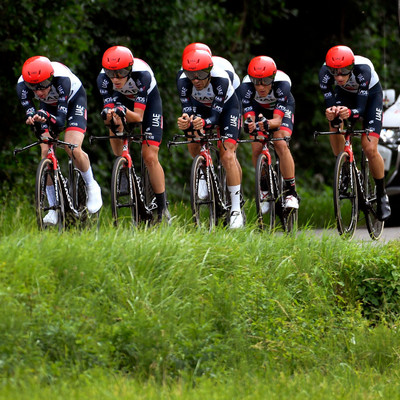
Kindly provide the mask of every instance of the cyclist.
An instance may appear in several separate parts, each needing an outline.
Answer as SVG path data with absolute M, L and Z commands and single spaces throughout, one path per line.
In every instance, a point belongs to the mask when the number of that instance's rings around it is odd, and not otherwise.
M 188 129 L 192 126 L 194 130 L 200 130 L 204 128 L 212 128 L 217 126 L 224 136 L 228 138 L 220 148 L 221 161 L 226 171 L 228 189 L 230 193 L 231 203 L 230 228 L 238 228 L 243 226 L 244 220 L 241 211 L 241 197 L 240 193 L 241 181 L 241 168 L 236 156 L 237 141 L 239 133 L 240 113 L 240 104 L 229 76 L 227 72 L 214 64 L 211 54 L 207 50 L 195 49 L 184 53 L 182 60 L 183 73 L 177 78 L 177 87 L 182 107 L 182 114 L 177 121 L 179 129 L 184 130 Z M 190 144 L 189 149 L 190 154 L 194 157 L 200 152 L 199 144 Z
M 134 58 L 132 52 L 125 46 L 113 46 L 105 51 L 102 60 L 103 68 L 99 74 L 97 80 L 98 89 L 103 98 L 103 109 L 101 113 L 106 125 L 110 125 L 111 119 L 119 126 L 118 130 L 123 131 L 121 118 L 125 118 L 127 123 L 142 122 L 142 131 L 151 134 L 142 146 L 142 157 L 149 171 L 150 181 L 156 197 L 158 217 L 160 223 L 164 217 L 168 223 L 170 218 L 166 200 L 164 171 L 158 159 L 159 147 L 162 141 L 163 127 L 162 102 L 154 74 L 149 65 L 139 58 Z M 123 150 L 123 140 L 109 140 L 115 156 L 121 155 Z M 114 134 L 110 128 L 110 136 Z
M 79 78 L 66 66 L 58 62 L 53 62 L 43 56 L 34 56 L 25 61 L 22 68 L 22 74 L 18 80 L 17 87 L 17 93 L 26 114 L 26 124 L 32 125 L 36 122 L 42 123 L 43 135 L 49 137 L 49 123 L 54 132 L 58 133 L 65 129 L 65 141 L 78 145 L 73 151 L 73 158 L 75 166 L 79 169 L 86 184 L 88 197 L 87 202 L 88 213 L 97 213 L 102 206 L 101 190 L 93 175 L 89 157 L 81 148 L 87 125 L 87 99 L 85 90 Z M 54 210 L 50 210 L 43 219 L 43 223 L 55 225 L 58 221 L 58 213 Z M 50 207 L 56 203 L 54 185 L 48 185 L 46 189 Z M 49 147 L 45 144 L 41 144 L 41 156 L 45 159 Z M 34 101 L 39 100 L 39 111 L 35 106 Z M 72 154 L 70 148 L 65 148 L 70 158 Z
M 208 52 L 212 56 L 213 64 L 221 68 L 227 72 L 240 102 L 240 79 L 235 70 L 231 62 L 224 58 L 219 56 L 213 56 L 211 50 L 207 44 L 196 42 L 190 44 L 186 46 L 183 52 L 183 57 L 189 52 L 195 50 L 204 50 Z M 184 73 L 182 68 L 178 73 L 178 79 Z
M 257 56 L 251 60 L 248 66 L 248 75 L 243 78 L 241 86 L 241 95 L 244 118 L 249 122 L 245 122 L 245 130 L 254 135 L 256 134 L 256 121 L 260 130 L 257 134 L 262 134 L 262 131 L 272 131 L 274 138 L 291 136 L 293 128 L 294 119 L 295 101 L 291 91 L 291 80 L 287 74 L 277 69 L 276 65 L 273 59 L 267 56 Z M 277 141 L 273 144 L 280 161 L 280 169 L 284 179 L 285 201 L 285 207 L 299 209 L 299 198 L 296 191 L 295 182 L 295 167 L 292 155 L 286 141 Z M 258 157 L 262 150 L 262 144 L 254 142 L 252 146 L 252 162 L 255 167 Z M 268 212 L 269 202 L 262 202 L 262 213 Z M 261 198 L 267 198 L 268 193 L 262 190 Z
M 378 219 L 382 221 L 386 220 L 390 217 L 391 211 L 388 197 L 385 190 L 384 177 L 384 162 L 377 149 L 382 123 L 383 94 L 379 78 L 371 61 L 367 58 L 353 54 L 352 50 L 348 46 L 339 45 L 333 47 L 327 52 L 325 62 L 319 71 L 319 80 L 320 88 L 324 96 L 326 106 L 325 115 L 329 122 L 330 131 L 335 132 L 340 125 L 341 120 L 348 119 L 354 122 L 360 119 L 364 120 L 364 127 L 372 130 L 368 137 L 364 134 L 361 139 L 362 147 L 369 161 L 371 174 L 375 180 L 377 193 L 377 205 Z M 336 157 L 344 148 L 344 139 L 342 135 L 330 135 L 330 141 L 333 152 Z

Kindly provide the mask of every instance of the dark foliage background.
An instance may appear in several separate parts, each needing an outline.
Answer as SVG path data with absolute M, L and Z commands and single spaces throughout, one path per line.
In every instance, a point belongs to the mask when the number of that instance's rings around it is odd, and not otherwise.
M 101 66 L 102 53 L 109 47 L 116 44 L 128 46 L 136 56 L 148 62 L 154 71 L 159 85 L 164 107 L 164 139 L 160 152 L 160 159 L 166 173 L 169 195 L 172 200 L 186 199 L 185 184 L 188 180 L 191 160 L 185 148 L 167 150 L 166 143 L 177 131 L 175 122 L 180 110 L 175 84 L 175 75 L 180 66 L 180 59 L 183 48 L 189 43 L 196 41 L 208 43 L 215 55 L 223 56 L 232 62 L 241 78 L 245 75 L 248 61 L 256 55 L 265 54 L 274 58 L 278 67 L 291 76 L 296 104 L 295 129 L 291 145 L 296 164 L 298 182 L 312 190 L 324 183 L 329 183 L 334 161 L 326 140 L 314 143 L 312 136 L 313 130 L 326 128 L 323 112 L 324 108 L 318 85 L 318 72 L 328 49 L 337 44 L 347 44 L 357 53 L 370 58 L 374 63 L 384 87 L 400 91 L 398 75 L 400 71 L 399 52 L 398 4 L 396 0 L 350 0 L 339 3 L 311 0 L 306 2 L 275 0 L 245 0 L 239 1 L 211 0 L 121 0 L 117 3 L 107 0 L 74 0 L 56 3 L 47 0 L 19 1 L 3 0 L 0 5 L 0 104 L 1 108 L 0 119 L 0 178 L 3 194 L 11 189 L 32 194 L 35 171 L 40 152 L 33 150 L 18 156 L 18 163 L 13 159 L 12 150 L 33 140 L 33 136 L 25 125 L 23 111 L 16 96 L 15 87 L 23 62 L 29 57 L 40 54 L 68 65 L 82 80 L 88 95 L 88 135 L 107 134 L 99 115 L 101 104 L 95 81 Z M 103 143 L 90 146 L 85 140 L 84 147 L 90 155 L 96 175 L 103 187 L 108 188 L 112 159 L 110 145 Z M 243 167 L 245 191 L 251 192 L 253 184 L 253 171 L 250 161 L 250 148 L 243 144 L 238 153 Z

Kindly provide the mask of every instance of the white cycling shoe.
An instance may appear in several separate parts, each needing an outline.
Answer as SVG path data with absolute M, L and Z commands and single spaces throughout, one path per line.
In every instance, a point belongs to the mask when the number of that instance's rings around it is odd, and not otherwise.
M 101 193 L 101 189 L 97 182 L 95 181 L 89 186 L 87 186 L 87 193 L 88 197 L 86 207 L 87 205 L 88 212 L 92 214 L 98 212 L 102 206 L 103 203 Z
M 235 229 L 240 228 L 244 226 L 244 221 L 242 213 L 239 211 L 232 211 L 230 217 L 230 227 L 231 229 Z
M 53 210 L 50 210 L 45 216 L 43 219 L 43 223 L 47 225 L 56 225 L 58 222 L 58 215 L 57 211 Z
M 268 196 L 268 192 L 266 191 L 262 191 L 260 192 L 261 206 L 261 210 L 262 214 L 264 214 L 268 213 L 270 209 L 270 204 L 268 200 L 267 202 Z
M 289 208 L 298 209 L 299 207 L 299 202 L 298 198 L 292 195 L 290 195 L 285 198 L 285 208 Z
M 270 205 L 268 201 L 263 201 L 261 204 L 261 210 L 262 214 L 266 214 L 268 213 L 270 209 Z
M 208 197 L 208 190 L 207 183 L 205 179 L 201 177 L 198 182 L 198 195 L 199 199 L 204 200 Z

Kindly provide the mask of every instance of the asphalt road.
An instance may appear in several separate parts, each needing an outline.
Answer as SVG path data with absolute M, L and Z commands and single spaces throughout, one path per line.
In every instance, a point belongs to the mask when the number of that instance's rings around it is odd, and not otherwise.
M 366 228 L 357 228 L 355 234 L 352 240 L 367 241 L 378 243 L 386 243 L 393 240 L 400 240 L 400 227 L 388 227 L 384 229 L 381 238 L 377 241 L 373 241 L 370 237 L 368 232 Z M 319 236 L 326 235 L 338 235 L 337 229 L 316 229 L 315 234 Z

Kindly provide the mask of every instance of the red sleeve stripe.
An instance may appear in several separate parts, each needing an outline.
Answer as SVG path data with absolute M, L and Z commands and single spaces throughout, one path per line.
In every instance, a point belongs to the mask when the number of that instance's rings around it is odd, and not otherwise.
M 146 105 L 141 103 L 135 102 L 134 104 L 134 108 L 136 108 L 144 110 L 146 109 Z

